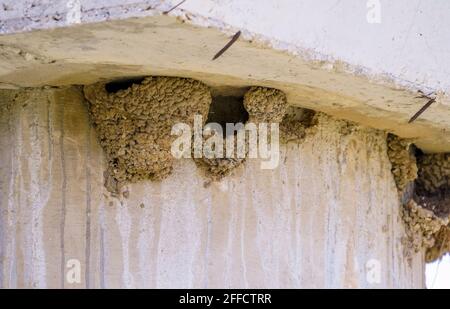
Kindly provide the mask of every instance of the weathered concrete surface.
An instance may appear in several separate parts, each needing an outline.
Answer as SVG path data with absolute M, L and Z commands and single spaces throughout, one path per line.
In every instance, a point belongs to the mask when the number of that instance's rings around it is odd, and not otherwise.
M 368 23 L 367 16 L 374 1 L 304 1 L 288 0 L 280 1 L 264 0 L 255 5 L 250 1 L 189 0 L 169 14 L 180 19 L 159 15 L 179 2 L 152 0 L 109 1 L 95 0 L 17 1 L 1 0 L 0 5 L 0 39 L 0 88 L 23 86 L 86 84 L 102 79 L 136 75 L 170 75 L 192 77 L 211 84 L 242 87 L 255 84 L 284 89 L 292 103 L 324 112 L 376 128 L 386 130 L 405 138 L 410 138 L 425 152 L 450 152 L 450 100 L 445 94 L 450 88 L 450 63 L 447 56 L 450 51 L 446 43 L 450 37 L 448 1 L 442 0 L 425 5 L 419 0 L 380 1 L 381 24 Z M 437 102 L 413 124 L 407 125 L 407 121 L 426 101 L 413 98 L 417 89 L 439 93 Z M 239 42 L 222 58 L 214 62 L 209 60 L 228 40 L 220 31 L 231 32 L 243 30 L 242 38 L 254 43 Z M 280 53 L 262 46 L 288 51 L 290 53 Z M 53 29 L 51 30 L 19 34 L 23 31 Z
M 231 287 L 409 287 L 424 288 L 424 262 L 421 253 L 409 261 L 404 257 L 401 239 L 404 235 L 397 195 L 386 152 L 385 134 L 371 129 L 348 130 L 346 124 L 323 117 L 314 135 L 309 135 L 303 143 L 283 147 L 280 167 L 272 171 L 260 170 L 259 162 L 249 162 L 233 176 L 205 187 L 205 181 L 191 160 L 178 161 L 172 176 L 160 183 L 142 182 L 128 186 L 129 198 L 114 198 L 104 189 L 102 172 L 107 167 L 93 129 L 89 126 L 87 110 L 78 88 L 20 92 L 2 90 L 0 97 L 0 255 L 0 286 L 5 287 Z M 65 279 L 66 263 L 72 259 L 80 260 L 82 271 L 81 284 L 69 284 Z M 371 284 L 367 279 L 366 263 L 374 260 L 380 263 L 380 284 Z
M 175 10 L 171 11 L 169 15 L 178 16 L 199 25 L 224 29 L 237 28 L 243 30 L 246 36 L 262 40 L 276 48 L 306 55 L 314 59 L 344 61 L 357 69 L 358 73 L 389 75 L 395 82 L 424 89 L 449 91 L 450 85 L 450 63 L 447 56 L 450 52 L 450 46 L 444 43 L 450 39 L 450 29 L 447 24 L 450 17 L 450 3 L 445 0 L 437 0 L 430 3 L 419 0 L 348 0 L 344 1 L 330 0 L 317 1 L 313 0 L 259 0 L 255 6 L 254 1 L 230 0 L 187 0 Z M 20 1 L 9 0 L 0 0 L 0 34 L 7 34 L 42 29 L 46 29 L 135 17 L 151 16 L 168 10 L 181 1 L 177 0 L 27 0 Z M 379 19 L 374 21 L 372 13 L 379 14 Z
M 340 62 L 317 61 L 268 48 L 261 45 L 257 37 L 253 43 L 241 39 L 219 59 L 211 61 L 212 56 L 230 39 L 218 29 L 194 26 L 169 16 L 154 16 L 110 21 L 101 23 L 77 25 L 72 27 L 21 33 L 0 36 L 0 84 L 2 88 L 54 85 L 89 84 L 100 80 L 147 75 L 161 75 L 189 77 L 200 80 L 211 86 L 239 88 L 257 85 L 281 89 L 286 93 L 290 104 L 309 108 L 391 132 L 405 138 L 411 138 L 416 145 L 426 152 L 441 152 L 450 151 L 450 111 L 448 98 L 440 96 L 436 103 L 413 124 L 407 124 L 408 119 L 425 104 L 426 100 L 414 98 L 417 94 L 383 78 L 374 79 L 363 75 L 355 75 L 354 68 Z M 242 38 L 254 38 L 245 33 Z M 185 14 L 182 18 L 192 18 Z M 160 14 L 159 10 L 151 14 Z

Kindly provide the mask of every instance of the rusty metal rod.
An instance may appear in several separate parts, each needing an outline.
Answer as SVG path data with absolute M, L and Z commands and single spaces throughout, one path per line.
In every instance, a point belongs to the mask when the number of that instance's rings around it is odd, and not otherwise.
M 436 99 L 434 98 L 430 98 L 428 102 L 415 114 L 414 115 L 408 122 L 409 123 L 411 123 L 417 119 L 425 110 L 429 108 L 430 105 L 436 101 Z
M 175 9 L 185 2 L 187 0 L 184 0 L 180 2 L 176 5 L 167 11 L 163 12 L 164 15 L 167 15 L 168 14 Z
M 212 59 L 213 60 L 217 59 L 219 57 L 229 48 L 236 42 L 239 37 L 241 33 L 241 31 L 237 31 L 239 32 L 235 33 L 231 40 L 217 53 L 215 55 Z

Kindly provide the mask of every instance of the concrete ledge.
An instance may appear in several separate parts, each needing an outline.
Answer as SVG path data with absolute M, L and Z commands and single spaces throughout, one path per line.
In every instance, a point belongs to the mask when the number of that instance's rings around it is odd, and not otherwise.
M 218 60 L 211 61 L 212 56 L 228 42 L 230 36 L 221 32 L 227 28 L 227 34 L 239 30 L 208 19 L 206 12 L 195 14 L 182 12 L 178 18 L 161 15 L 161 11 L 171 7 L 171 3 L 161 3 L 154 1 L 125 1 L 120 5 L 113 1 L 104 6 L 99 0 L 93 5 L 81 0 L 83 11 L 78 24 L 69 16 L 71 11 L 65 11 L 64 1 L 56 1 L 38 13 L 22 8 L 29 15 L 54 16 L 54 12 L 61 12 L 61 18 L 50 18 L 52 22 L 21 17 L 19 8 L 7 15 L 2 26 L 2 33 L 10 33 L 0 37 L 0 88 L 52 86 L 61 86 L 75 84 L 88 84 L 102 80 L 147 75 L 161 75 L 191 77 L 203 81 L 218 91 L 230 91 L 254 85 L 278 88 L 287 93 L 289 103 L 327 113 L 336 117 L 357 122 L 371 127 L 388 131 L 411 140 L 425 152 L 450 152 L 450 111 L 448 98 L 442 95 L 414 124 L 407 124 L 408 119 L 425 104 L 426 100 L 414 98 L 417 91 L 384 78 L 375 79 L 355 72 L 355 68 L 337 60 L 333 62 L 313 60 L 268 48 L 258 40 L 252 42 L 245 40 L 253 36 L 245 28 L 242 38 Z M 62 28 L 16 33 L 19 28 L 27 30 L 54 26 Z M 190 19 L 195 23 L 214 27 L 207 28 L 185 23 Z M 15 28 L 14 24 L 27 19 L 27 24 Z M 115 20 L 90 24 L 109 19 Z

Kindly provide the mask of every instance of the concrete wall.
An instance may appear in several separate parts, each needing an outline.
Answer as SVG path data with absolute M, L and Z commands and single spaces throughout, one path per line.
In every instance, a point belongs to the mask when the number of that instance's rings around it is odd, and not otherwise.
M 128 196 L 112 197 L 103 187 L 104 158 L 88 119 L 88 114 L 79 88 L 15 91 L 1 90 L 0 100 L 0 287 L 66 287 L 130 287 L 195 288 L 240 287 L 258 288 L 279 287 L 424 287 L 424 258 L 419 254 L 409 260 L 404 257 L 402 244 L 403 226 L 400 219 L 396 188 L 391 174 L 384 134 L 371 129 L 350 130 L 345 123 L 322 117 L 315 134 L 309 135 L 303 143 L 283 146 L 280 167 L 272 171 L 259 170 L 259 162 L 249 162 L 233 176 L 208 185 L 191 160 L 178 161 L 172 176 L 160 183 L 143 182 L 127 186 Z M 66 279 L 67 263 L 74 259 L 81 262 L 81 283 L 70 284 Z M 376 261 L 380 267 L 380 283 L 367 282 L 367 265 Z
M 343 61 L 352 65 L 355 73 L 367 75 L 385 75 L 400 85 L 415 88 L 450 91 L 450 62 L 447 56 L 450 52 L 450 45 L 444 43 L 450 41 L 450 2 L 446 0 L 425 1 L 419 0 L 320 0 L 260 0 L 256 3 L 248 0 L 188 0 L 180 7 L 194 16 L 202 16 L 203 22 L 199 20 L 199 24 L 205 23 L 206 18 L 217 21 L 218 25 L 226 25 L 245 30 L 254 35 L 268 41 L 276 48 L 289 50 L 293 52 L 307 54 L 314 59 Z M 181 9 L 173 13 L 183 15 Z M 178 0 L 171 0 L 171 4 L 177 4 Z

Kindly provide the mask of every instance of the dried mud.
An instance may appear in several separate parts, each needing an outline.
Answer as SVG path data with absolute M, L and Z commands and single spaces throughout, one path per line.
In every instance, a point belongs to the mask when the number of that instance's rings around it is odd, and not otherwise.
M 200 82 L 192 79 L 171 77 L 147 77 L 139 84 L 134 84 L 130 87 L 113 92 L 107 92 L 105 83 L 99 83 L 84 87 L 85 96 L 89 102 L 89 109 L 92 121 L 96 128 L 100 143 L 106 153 L 108 160 L 108 169 L 105 175 L 105 181 L 110 191 L 117 191 L 117 187 L 126 182 L 134 182 L 145 179 L 160 180 L 168 176 L 172 171 L 173 158 L 170 150 L 172 141 L 175 137 L 170 135 L 173 124 L 181 122 L 193 125 L 194 115 L 199 113 L 205 120 L 211 101 L 211 95 L 207 86 Z

